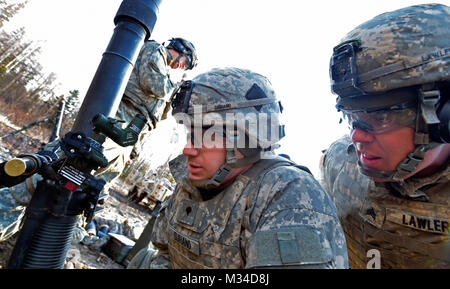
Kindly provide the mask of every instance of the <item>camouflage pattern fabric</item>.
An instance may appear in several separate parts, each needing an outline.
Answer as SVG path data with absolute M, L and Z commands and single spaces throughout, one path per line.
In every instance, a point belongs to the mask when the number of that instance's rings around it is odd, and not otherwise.
M 444 168 L 430 176 L 419 178 L 412 177 L 401 183 L 375 183 L 358 171 L 356 153 L 349 136 L 345 136 L 332 144 L 326 152 L 321 166 L 322 184 L 335 202 L 341 223 L 345 232 L 348 249 L 350 268 L 367 268 L 367 252 L 373 248 L 380 252 L 381 268 L 450 268 L 449 218 L 450 214 L 450 167 L 448 162 Z M 428 196 L 429 201 L 425 202 L 408 198 L 415 191 L 420 191 Z
M 187 164 L 187 157 L 182 154 L 181 154 L 169 162 L 169 164 L 170 172 L 174 179 L 177 184 L 181 182 L 182 179 L 188 175 L 187 173 L 188 169 Z
M 238 176 L 233 183 L 211 199 L 203 201 L 200 191 L 185 178 L 177 187 L 175 193 L 163 206 L 157 219 L 152 237 L 152 242 L 158 251 L 153 257 L 150 268 L 235 268 L 278 267 L 292 266 L 296 268 L 348 268 L 348 263 L 345 239 L 336 214 L 336 210 L 329 196 L 311 175 L 293 166 L 279 166 L 253 178 L 248 177 L 257 166 L 257 162 L 249 171 Z M 275 238 L 282 236 L 291 236 L 286 241 L 296 249 L 289 251 L 290 255 L 299 257 L 292 261 L 277 248 L 287 248 L 282 244 L 287 238 Z M 307 240 L 294 234 L 296 231 L 313 232 L 313 236 Z M 263 245 L 264 238 L 273 240 L 276 244 L 268 248 Z M 312 255 L 305 257 L 308 253 Z
M 266 122 L 271 124 L 264 127 L 264 134 L 259 130 L 247 125 L 243 125 L 244 122 L 238 122 L 237 129 L 242 132 L 239 136 L 247 135 L 249 139 L 250 147 L 255 148 L 257 144 L 260 148 L 267 148 L 279 141 L 282 136 L 279 133 L 281 122 L 280 117 L 281 109 L 274 90 L 269 80 L 264 76 L 249 70 L 232 67 L 227 67 L 223 68 L 216 68 L 202 74 L 198 75 L 191 80 L 195 83 L 190 100 L 188 113 L 191 118 L 191 123 L 197 126 L 196 118 L 204 121 L 206 126 L 213 124 L 217 127 L 227 126 L 230 127 L 235 127 L 235 120 L 242 118 L 253 122 L 257 121 L 257 116 L 264 114 L 267 118 Z M 237 140 L 237 144 L 242 143 L 241 140 Z M 250 102 L 260 102 L 259 105 Z M 250 98 L 252 95 L 259 99 Z M 232 144 L 234 137 L 229 140 Z M 201 106 L 201 110 L 194 109 Z
M 149 129 L 155 128 L 157 122 L 162 119 L 162 115 L 166 105 L 170 100 L 173 93 L 178 86 L 169 79 L 169 62 L 166 48 L 154 41 L 146 41 L 140 52 L 132 73 L 129 80 L 117 113 L 118 118 L 129 123 L 138 112 L 146 117 L 148 123 Z
M 125 147 L 121 147 L 110 139 L 108 137 L 103 144 L 104 150 L 104 155 L 108 160 L 108 166 L 104 168 L 101 168 L 94 173 L 95 176 L 103 178 L 107 182 L 104 189 L 105 193 L 108 191 L 107 187 L 111 185 L 111 183 L 115 178 L 119 176 L 125 167 L 126 163 L 129 159 L 129 157 L 133 149 L 133 146 Z
M 141 133 L 138 142 L 134 148 L 138 154 L 141 149 L 141 144 L 150 131 L 156 127 L 157 122 L 165 118 L 163 114 L 165 109 L 169 104 L 170 98 L 178 86 L 169 79 L 168 57 L 166 48 L 154 41 L 150 40 L 145 42 L 140 52 L 117 112 L 116 118 L 122 120 L 127 124 L 139 113 L 145 116 L 147 120 L 147 125 Z M 131 147 L 120 147 L 108 138 L 103 145 L 105 149 L 104 154 L 109 161 L 108 166 L 96 172 L 96 176 L 103 177 L 109 185 L 123 170 L 133 148 Z
M 342 39 L 341 43 L 353 41 L 359 41 L 361 45 L 356 55 L 356 62 L 358 77 L 358 86 L 366 92 L 378 92 L 443 80 L 450 78 L 450 49 L 449 45 L 450 33 L 450 7 L 440 4 L 425 4 L 412 6 L 379 15 L 355 28 Z

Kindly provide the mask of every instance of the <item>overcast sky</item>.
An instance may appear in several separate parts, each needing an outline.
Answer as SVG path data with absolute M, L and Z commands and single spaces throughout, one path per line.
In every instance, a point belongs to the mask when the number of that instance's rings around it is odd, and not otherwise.
M 265 0 L 163 0 L 151 38 L 161 42 L 174 37 L 184 37 L 195 44 L 199 57 L 199 64 L 189 77 L 215 67 L 231 66 L 249 69 L 264 75 L 270 79 L 285 109 L 284 114 L 287 135 L 281 142 L 282 146 L 278 153 L 288 153 L 296 163 L 308 166 L 318 177 L 318 164 L 322 150 L 347 131 L 345 124 L 338 125 L 339 117 L 334 107 L 336 97 L 331 93 L 328 67 L 332 49 L 344 35 L 355 27 L 379 14 L 415 4 L 432 3 L 436 1 L 394 0 L 378 0 L 374 1 L 352 0 L 329 1 Z M 12 20 L 8 27 L 25 26 L 28 38 L 43 41 L 41 61 L 46 70 L 57 73 L 61 93 L 67 94 L 69 90 L 78 89 L 84 97 L 114 29 L 113 19 L 122 0 L 30 0 L 29 4 Z M 449 1 L 439 2 L 449 5 Z

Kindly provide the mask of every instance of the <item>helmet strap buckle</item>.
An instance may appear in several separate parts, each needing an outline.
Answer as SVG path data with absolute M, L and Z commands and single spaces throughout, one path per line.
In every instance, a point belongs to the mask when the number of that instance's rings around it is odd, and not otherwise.
M 395 173 L 392 178 L 393 180 L 398 181 L 403 180 L 405 176 L 415 171 L 420 163 L 424 160 L 426 152 L 435 148 L 440 144 L 432 142 L 431 143 L 420 145 L 412 152 L 398 165 Z
M 207 183 L 206 188 L 209 189 L 217 188 L 225 179 L 231 170 L 231 167 L 228 166 L 228 164 L 223 164 L 214 175 Z
M 439 89 L 428 89 L 424 86 L 419 89 L 419 99 L 420 99 L 422 115 L 427 125 L 434 124 L 439 124 L 440 122 L 436 112 L 436 106 L 440 98 L 440 93 Z

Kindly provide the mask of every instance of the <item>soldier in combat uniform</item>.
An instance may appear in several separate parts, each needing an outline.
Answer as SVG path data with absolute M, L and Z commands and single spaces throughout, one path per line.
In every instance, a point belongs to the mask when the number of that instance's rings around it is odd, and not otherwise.
M 106 157 L 110 162 L 108 167 L 99 170 L 95 173 L 101 177 L 110 182 L 121 173 L 133 149 L 133 155 L 139 154 L 141 147 L 141 143 L 147 134 L 154 129 L 159 121 L 165 119 L 168 110 L 170 106 L 171 97 L 178 87 L 178 84 L 173 82 L 169 76 L 169 69 L 178 69 L 191 70 L 196 66 L 198 61 L 196 51 L 194 45 L 190 42 L 182 38 L 173 38 L 168 41 L 168 44 L 161 44 L 153 40 L 146 41 L 140 52 L 127 85 L 116 115 L 117 119 L 129 123 L 138 113 L 144 115 L 147 120 L 147 127 L 141 132 L 138 143 L 133 147 L 122 148 L 108 138 L 104 144 L 104 153 Z
M 157 249 L 156 253 L 149 249 L 145 254 L 139 252 L 131 261 L 132 268 L 188 268 L 192 269 L 221 268 L 348 268 L 345 238 L 337 217 L 336 209 L 329 196 L 308 170 L 284 158 L 277 157 L 272 150 L 284 135 L 284 127 L 279 121 L 281 106 L 267 78 L 251 71 L 235 68 L 217 68 L 197 76 L 191 81 L 184 82 L 174 100 L 173 110 L 175 118 L 182 121 L 190 136 L 183 151 L 187 159 L 188 177 L 181 180 L 174 193 L 163 205 L 154 227 L 152 243 Z
M 450 268 L 449 218 L 450 214 L 450 174 L 449 167 L 450 145 L 449 119 L 450 113 L 450 7 L 438 4 L 428 4 L 408 7 L 380 15 L 354 29 L 334 49 L 330 64 L 330 72 L 333 93 L 337 94 L 337 109 L 341 111 L 350 124 L 350 136 L 346 136 L 333 143 L 323 157 L 321 166 L 324 186 L 335 202 L 346 235 L 350 268 Z

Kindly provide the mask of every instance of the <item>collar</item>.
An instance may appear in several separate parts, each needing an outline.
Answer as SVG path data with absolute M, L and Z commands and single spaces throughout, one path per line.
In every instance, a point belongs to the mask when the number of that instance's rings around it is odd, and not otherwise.
M 404 197 L 414 200 L 428 202 L 430 197 L 421 189 L 424 187 L 431 184 L 435 184 L 447 182 L 450 180 L 450 161 L 447 161 L 447 164 L 440 170 L 431 175 L 424 177 L 418 178 L 412 177 L 406 180 L 399 182 L 390 182 L 389 185 Z
M 236 208 L 236 204 L 247 187 L 252 181 L 247 177 L 239 174 L 233 183 L 211 199 L 207 200 L 203 200 L 202 195 L 200 190 L 191 184 L 188 178 L 184 178 L 180 184 L 180 189 L 176 191 L 177 196 L 175 198 L 179 200 L 187 199 L 193 201 L 198 204 L 199 208 L 205 212 L 209 217 L 206 219 L 211 223 L 216 240 L 218 240 L 225 228 L 231 213 Z M 241 209 L 245 209 L 244 205 Z

